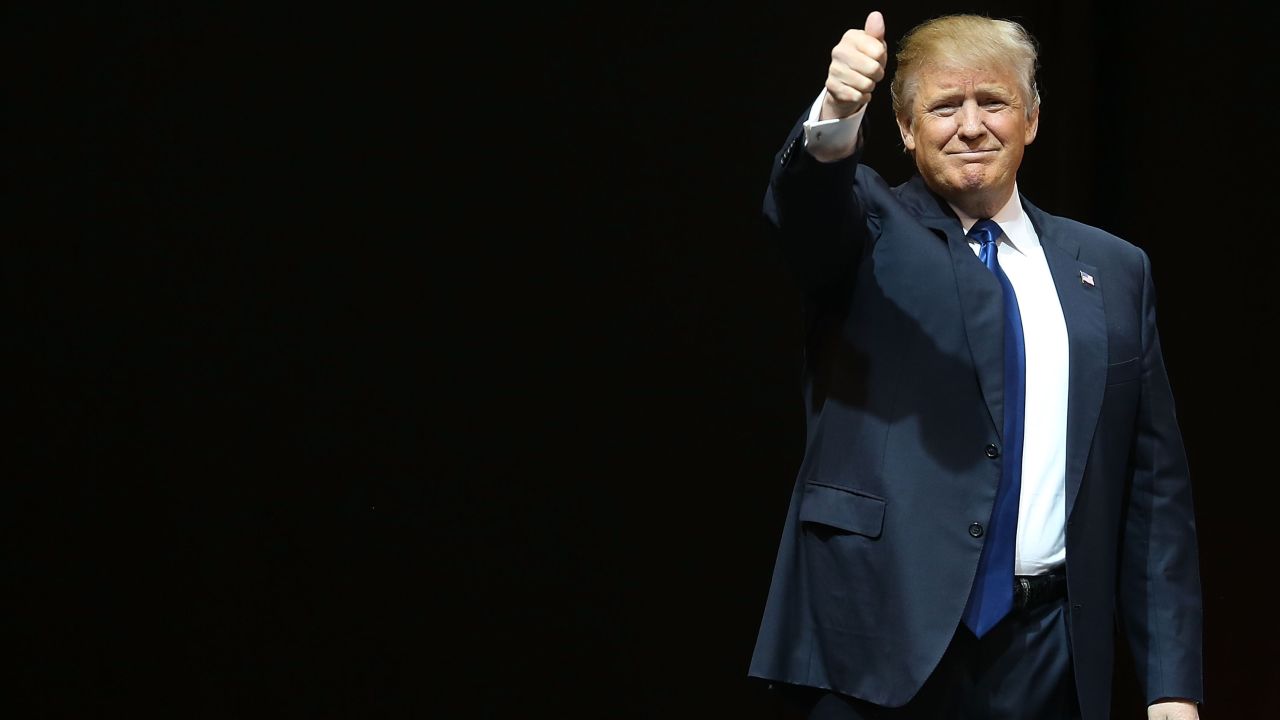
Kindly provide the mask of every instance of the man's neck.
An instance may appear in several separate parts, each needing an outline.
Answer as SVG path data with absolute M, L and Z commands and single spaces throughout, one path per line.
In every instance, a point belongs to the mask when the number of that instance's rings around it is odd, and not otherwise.
M 1000 193 L 968 194 L 955 199 L 944 198 L 961 219 L 977 220 L 996 217 L 998 213 L 1010 203 L 1016 194 L 1016 184 L 1008 190 Z

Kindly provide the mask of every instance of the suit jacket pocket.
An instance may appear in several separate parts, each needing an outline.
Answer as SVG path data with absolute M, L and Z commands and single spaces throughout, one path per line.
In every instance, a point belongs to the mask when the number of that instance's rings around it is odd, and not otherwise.
M 1107 375 L 1107 385 L 1113 385 L 1133 380 L 1139 377 L 1141 369 L 1141 357 L 1136 357 L 1119 363 L 1108 364 Z
M 802 497 L 799 518 L 802 523 L 815 523 L 846 532 L 876 538 L 880 536 L 883 525 L 885 501 L 880 498 L 833 486 L 807 483 Z

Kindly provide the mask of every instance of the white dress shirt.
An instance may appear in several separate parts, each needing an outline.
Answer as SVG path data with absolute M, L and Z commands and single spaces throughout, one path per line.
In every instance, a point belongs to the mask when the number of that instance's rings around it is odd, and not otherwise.
M 993 217 L 1004 233 L 998 240 L 997 257 L 1016 294 L 1023 325 L 1026 355 L 1026 382 L 1024 448 L 1014 574 L 1027 575 L 1038 574 L 1062 564 L 1065 559 L 1065 499 L 1066 431 L 1069 373 L 1069 350 L 1066 326 L 1057 292 L 1037 233 L 1022 207 L 1016 187 L 1007 203 Z M 804 124 L 806 148 L 816 159 L 830 161 L 847 157 L 853 150 L 865 108 L 847 118 L 818 121 L 825 89 L 812 107 L 809 120 Z M 979 218 L 973 218 L 952 206 L 966 233 Z M 978 241 L 969 241 L 975 255 L 981 250 Z

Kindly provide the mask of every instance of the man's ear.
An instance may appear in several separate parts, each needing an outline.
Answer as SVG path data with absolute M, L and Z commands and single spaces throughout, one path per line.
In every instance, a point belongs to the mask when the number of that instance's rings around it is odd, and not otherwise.
M 1030 145 L 1034 140 L 1038 131 L 1038 123 L 1040 111 L 1039 105 L 1037 105 L 1031 114 L 1024 136 L 1024 145 Z
M 899 115 L 896 118 L 898 127 L 905 149 L 909 152 L 913 152 L 915 148 L 915 142 L 914 135 L 911 128 L 911 120 L 909 116 Z

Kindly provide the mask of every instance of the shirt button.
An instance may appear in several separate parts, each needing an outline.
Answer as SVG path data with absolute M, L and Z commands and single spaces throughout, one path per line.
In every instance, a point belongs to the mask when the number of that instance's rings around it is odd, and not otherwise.
M 984 526 L 976 521 L 969 526 L 968 531 L 971 536 L 975 538 L 983 537 L 984 532 Z
M 993 459 L 999 457 L 999 448 L 994 444 L 988 444 L 985 448 L 985 452 L 986 456 Z

